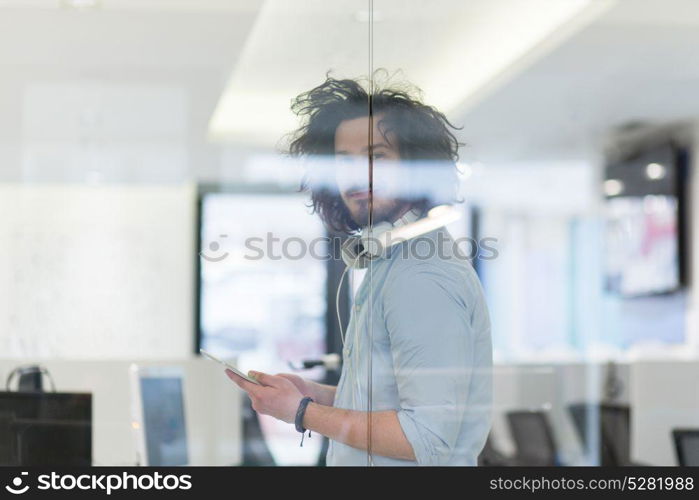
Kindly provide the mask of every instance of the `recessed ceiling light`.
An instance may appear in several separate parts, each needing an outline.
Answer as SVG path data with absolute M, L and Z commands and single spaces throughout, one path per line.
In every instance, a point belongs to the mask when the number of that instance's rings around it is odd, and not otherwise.
M 666 176 L 666 168 L 664 165 L 657 163 L 651 163 L 646 166 L 645 172 L 647 177 L 651 180 L 660 180 Z
M 354 17 L 355 21 L 362 23 L 368 23 L 370 20 L 370 10 L 360 10 L 355 13 Z M 373 23 L 380 22 L 384 19 L 383 14 L 379 11 L 373 10 Z
M 62 5 L 66 8 L 81 10 L 93 9 L 99 7 L 101 3 L 101 0 L 63 0 Z
M 624 191 L 624 186 L 623 182 L 617 179 L 609 179 L 604 182 L 603 187 L 604 193 L 608 196 L 616 196 L 620 194 Z

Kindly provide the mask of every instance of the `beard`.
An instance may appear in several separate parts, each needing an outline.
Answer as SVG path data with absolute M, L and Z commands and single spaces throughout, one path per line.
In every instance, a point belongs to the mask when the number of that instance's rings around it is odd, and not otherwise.
M 383 222 L 393 222 L 409 209 L 407 202 L 403 200 L 380 200 L 374 199 L 372 210 L 373 214 L 372 223 L 377 224 Z M 365 227 L 369 225 L 369 200 L 361 200 L 353 203 L 351 207 L 347 207 L 351 217 L 354 222 L 361 227 Z

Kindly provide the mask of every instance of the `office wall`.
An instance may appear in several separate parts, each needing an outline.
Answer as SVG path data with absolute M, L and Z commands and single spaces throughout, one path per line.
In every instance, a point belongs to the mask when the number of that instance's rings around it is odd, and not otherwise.
M 190 185 L 0 184 L 0 351 L 3 357 L 23 359 L 29 357 L 60 359 L 175 359 L 184 357 L 192 351 L 193 335 L 195 240 L 195 187 Z
M 699 428 L 699 361 L 645 361 L 631 363 L 631 384 L 630 397 L 632 404 L 632 458 L 636 461 L 653 465 L 678 465 L 671 438 L 671 429 L 681 427 Z

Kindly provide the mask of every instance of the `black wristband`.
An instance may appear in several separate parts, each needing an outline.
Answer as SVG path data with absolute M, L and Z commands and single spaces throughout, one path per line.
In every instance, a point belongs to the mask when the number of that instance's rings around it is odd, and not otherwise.
M 309 397 L 304 397 L 300 402 L 296 413 L 295 420 L 295 427 L 298 432 L 303 433 L 307 430 L 303 427 L 303 421 L 307 407 L 309 403 L 315 401 Z

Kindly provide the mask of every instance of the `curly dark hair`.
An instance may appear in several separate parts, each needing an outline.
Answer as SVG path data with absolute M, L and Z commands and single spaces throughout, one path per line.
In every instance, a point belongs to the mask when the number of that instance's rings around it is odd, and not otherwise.
M 376 126 L 386 140 L 389 133 L 397 139 L 397 148 L 401 159 L 447 163 L 452 165 L 456 183 L 456 164 L 460 144 L 452 131 L 457 129 L 443 114 L 433 107 L 424 104 L 408 90 L 395 87 L 376 89 L 371 93 L 357 80 L 347 79 L 336 79 L 326 75 L 326 81 L 309 91 L 302 93 L 293 100 L 290 110 L 303 119 L 303 125 L 291 135 L 287 153 L 293 157 L 301 157 L 317 155 L 335 155 L 335 133 L 341 122 L 371 114 L 383 116 Z M 300 190 L 311 192 L 311 206 L 329 228 L 339 232 L 352 233 L 361 229 L 351 216 L 338 192 L 326 186 L 313 186 L 305 177 Z M 425 198 L 410 201 L 413 208 L 424 210 L 435 204 Z

